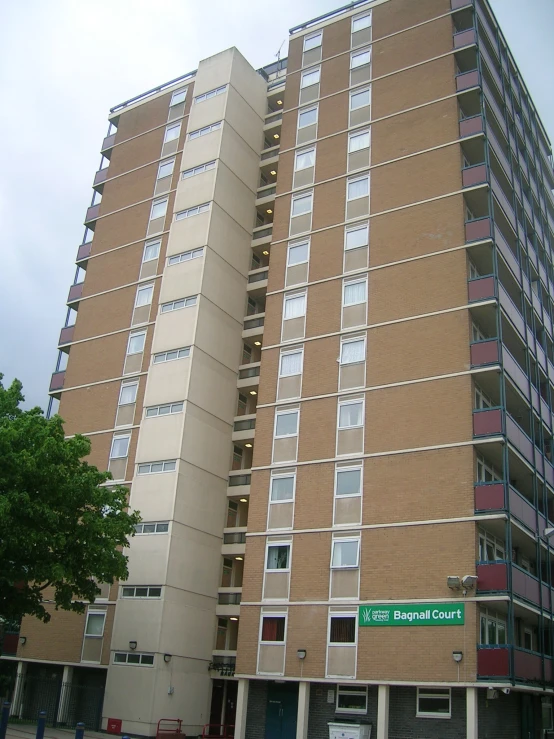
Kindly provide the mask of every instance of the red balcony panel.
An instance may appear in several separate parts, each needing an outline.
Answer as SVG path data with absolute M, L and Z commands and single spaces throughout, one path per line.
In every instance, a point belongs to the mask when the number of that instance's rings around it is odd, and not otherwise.
M 454 34 L 454 48 L 456 49 L 464 47 L 476 43 L 476 34 L 474 28 L 471 28 Z
M 111 135 L 104 138 L 103 143 L 101 148 L 101 152 L 103 152 L 112 148 L 115 143 L 115 139 L 116 135 L 115 133 Z
M 483 120 L 481 115 L 478 115 L 463 119 L 462 119 L 459 124 L 460 137 L 465 137 L 473 135 L 479 133 L 483 132 Z
M 69 291 L 68 298 L 67 302 L 75 301 L 80 299 L 82 295 L 84 282 L 83 282 L 72 285 Z
M 478 649 L 477 658 L 477 671 L 479 677 L 509 677 L 509 647 L 499 647 L 497 648 L 484 648 Z
M 468 297 L 470 302 L 474 301 L 487 299 L 495 297 L 495 280 L 494 276 L 488 276 L 468 281 Z
M 87 224 L 97 219 L 99 215 L 100 209 L 100 204 L 96 204 L 88 208 L 86 213 L 85 224 Z
M 502 411 L 499 409 L 488 409 L 486 410 L 473 412 L 473 434 L 477 436 L 481 435 L 496 434 L 500 434 L 503 432 L 502 421 Z
M 498 342 L 495 338 L 489 341 L 483 341 L 471 344 L 470 347 L 470 356 L 471 366 L 477 366 L 499 362 L 499 349 Z
M 91 252 L 92 242 L 87 242 L 87 243 L 80 245 L 78 249 L 77 257 L 76 261 L 80 261 L 85 259 L 89 257 Z
M 520 334 L 523 339 L 525 336 L 525 322 L 522 314 L 520 308 L 516 305 L 502 285 L 500 285 L 498 293 L 501 307 L 508 316 L 516 329 Z
M 451 9 L 454 10 L 464 7 L 473 3 L 473 0 L 451 0 Z
M 488 180 L 486 164 L 479 164 L 473 166 L 467 167 L 462 170 L 462 183 L 463 187 L 469 187 L 489 181 Z
M 516 679 L 532 680 L 537 681 L 542 680 L 542 660 L 540 655 L 528 652 L 514 647 L 514 671 Z
M 65 374 L 65 370 L 60 372 L 55 372 L 52 374 L 49 391 L 55 391 L 60 390 L 64 387 Z
M 70 343 L 73 339 L 75 325 L 71 325 L 63 328 L 60 333 L 59 341 L 59 345 Z
M 504 591 L 508 589 L 508 572 L 506 563 L 493 563 L 489 564 L 479 564 L 476 569 L 478 578 L 477 591 Z
M 94 178 L 93 187 L 103 184 L 106 180 L 108 175 L 108 169 L 107 167 L 97 171 Z
M 475 485 L 474 489 L 475 503 L 475 511 L 488 510 L 503 510 L 505 507 L 505 500 L 504 487 L 503 483 L 495 483 L 493 484 L 487 484 Z
M 480 85 L 479 84 L 479 74 L 478 70 L 473 70 L 456 76 L 456 87 L 457 91 L 460 91 Z
M 522 394 L 529 400 L 529 382 L 526 374 L 504 345 L 502 348 L 502 355 L 504 368 L 510 378 L 516 385 Z
M 510 442 L 522 453 L 531 464 L 534 464 L 533 444 L 531 440 L 514 420 L 508 415 L 506 417 L 506 433 Z
M 545 675 L 545 682 L 551 682 L 554 680 L 553 659 L 545 655 L 544 659 Z
M 492 233 L 491 226 L 491 222 L 490 218 L 487 217 L 465 222 L 465 232 L 466 242 L 467 242 L 490 238 Z
M 5 633 L 3 639 L 1 653 L 3 655 L 11 656 L 15 656 L 17 653 L 18 644 L 19 640 L 19 634 L 13 633 Z
M 517 492 L 514 488 L 510 487 L 509 492 L 510 510 L 511 514 L 517 518 L 521 522 L 528 527 L 531 531 L 536 532 L 537 528 L 536 510 L 522 495 Z
M 513 565 L 512 568 L 512 587 L 514 594 L 523 598 L 536 604 L 540 604 L 540 588 L 539 581 L 534 578 L 526 572 Z

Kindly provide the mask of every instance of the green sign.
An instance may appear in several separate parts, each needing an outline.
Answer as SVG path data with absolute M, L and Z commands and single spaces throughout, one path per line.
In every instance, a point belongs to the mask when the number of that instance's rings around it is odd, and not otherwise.
M 429 626 L 464 625 L 464 603 L 451 603 L 445 604 L 429 603 L 407 604 L 388 604 L 381 604 L 359 606 L 359 626 Z

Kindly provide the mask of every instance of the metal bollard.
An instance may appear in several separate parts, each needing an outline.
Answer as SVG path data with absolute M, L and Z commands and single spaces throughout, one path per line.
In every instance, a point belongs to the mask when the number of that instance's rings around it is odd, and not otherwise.
M 85 725 L 83 722 L 78 722 L 76 726 L 75 737 L 75 739 L 83 739 L 84 737 Z
M 3 703 L 2 708 L 0 720 L 0 739 L 5 739 L 7 729 L 10 710 L 10 703 L 7 701 Z
M 38 719 L 36 735 L 36 739 L 44 739 L 44 735 L 46 720 L 46 711 L 40 711 Z

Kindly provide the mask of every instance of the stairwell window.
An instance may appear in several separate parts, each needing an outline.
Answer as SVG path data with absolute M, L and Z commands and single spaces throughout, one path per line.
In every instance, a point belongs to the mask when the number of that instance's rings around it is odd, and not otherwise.
M 169 267 L 179 263 L 202 257 L 204 253 L 204 247 L 192 250 L 170 257 L 168 261 Z
M 162 304 L 161 309 L 161 313 L 165 313 L 170 312 L 177 310 L 196 305 L 197 301 L 197 296 L 192 296 L 177 300 Z
M 148 463 L 139 464 L 137 469 L 138 474 L 151 474 L 175 471 L 176 467 L 176 460 L 170 460 L 168 461 L 164 461 Z
M 155 354 L 153 359 L 153 363 L 156 364 L 162 363 L 188 357 L 190 354 L 190 347 L 185 347 L 180 349 L 172 350 Z
M 150 667 L 154 667 L 154 654 L 143 654 L 135 652 L 131 652 L 127 653 L 123 652 L 115 652 L 113 660 L 115 664 L 120 664 L 140 666 Z

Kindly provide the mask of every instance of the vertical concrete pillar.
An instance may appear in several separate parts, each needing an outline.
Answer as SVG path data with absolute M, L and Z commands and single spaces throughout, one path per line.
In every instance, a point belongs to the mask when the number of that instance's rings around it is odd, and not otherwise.
M 11 705 L 11 715 L 20 717 L 22 710 L 23 694 L 25 679 L 27 668 L 27 662 L 20 661 L 18 663 L 16 680 L 13 699 Z
M 466 690 L 466 739 L 478 739 L 478 689 L 474 687 L 468 687 Z
M 60 698 L 56 720 L 60 724 L 66 723 L 67 719 L 70 698 L 72 678 L 73 678 L 73 667 L 65 665 L 63 671 L 62 684 Z
M 235 730 L 234 735 L 235 739 L 245 739 L 246 720 L 248 703 L 249 683 L 248 679 L 241 678 L 238 680 L 237 699 L 235 725 Z
M 298 704 L 297 715 L 297 726 L 296 739 L 307 739 L 308 733 L 309 706 L 310 694 L 310 682 L 300 682 L 299 685 Z
M 389 705 L 390 685 L 378 685 L 378 699 L 377 722 L 377 739 L 388 739 L 389 735 Z

